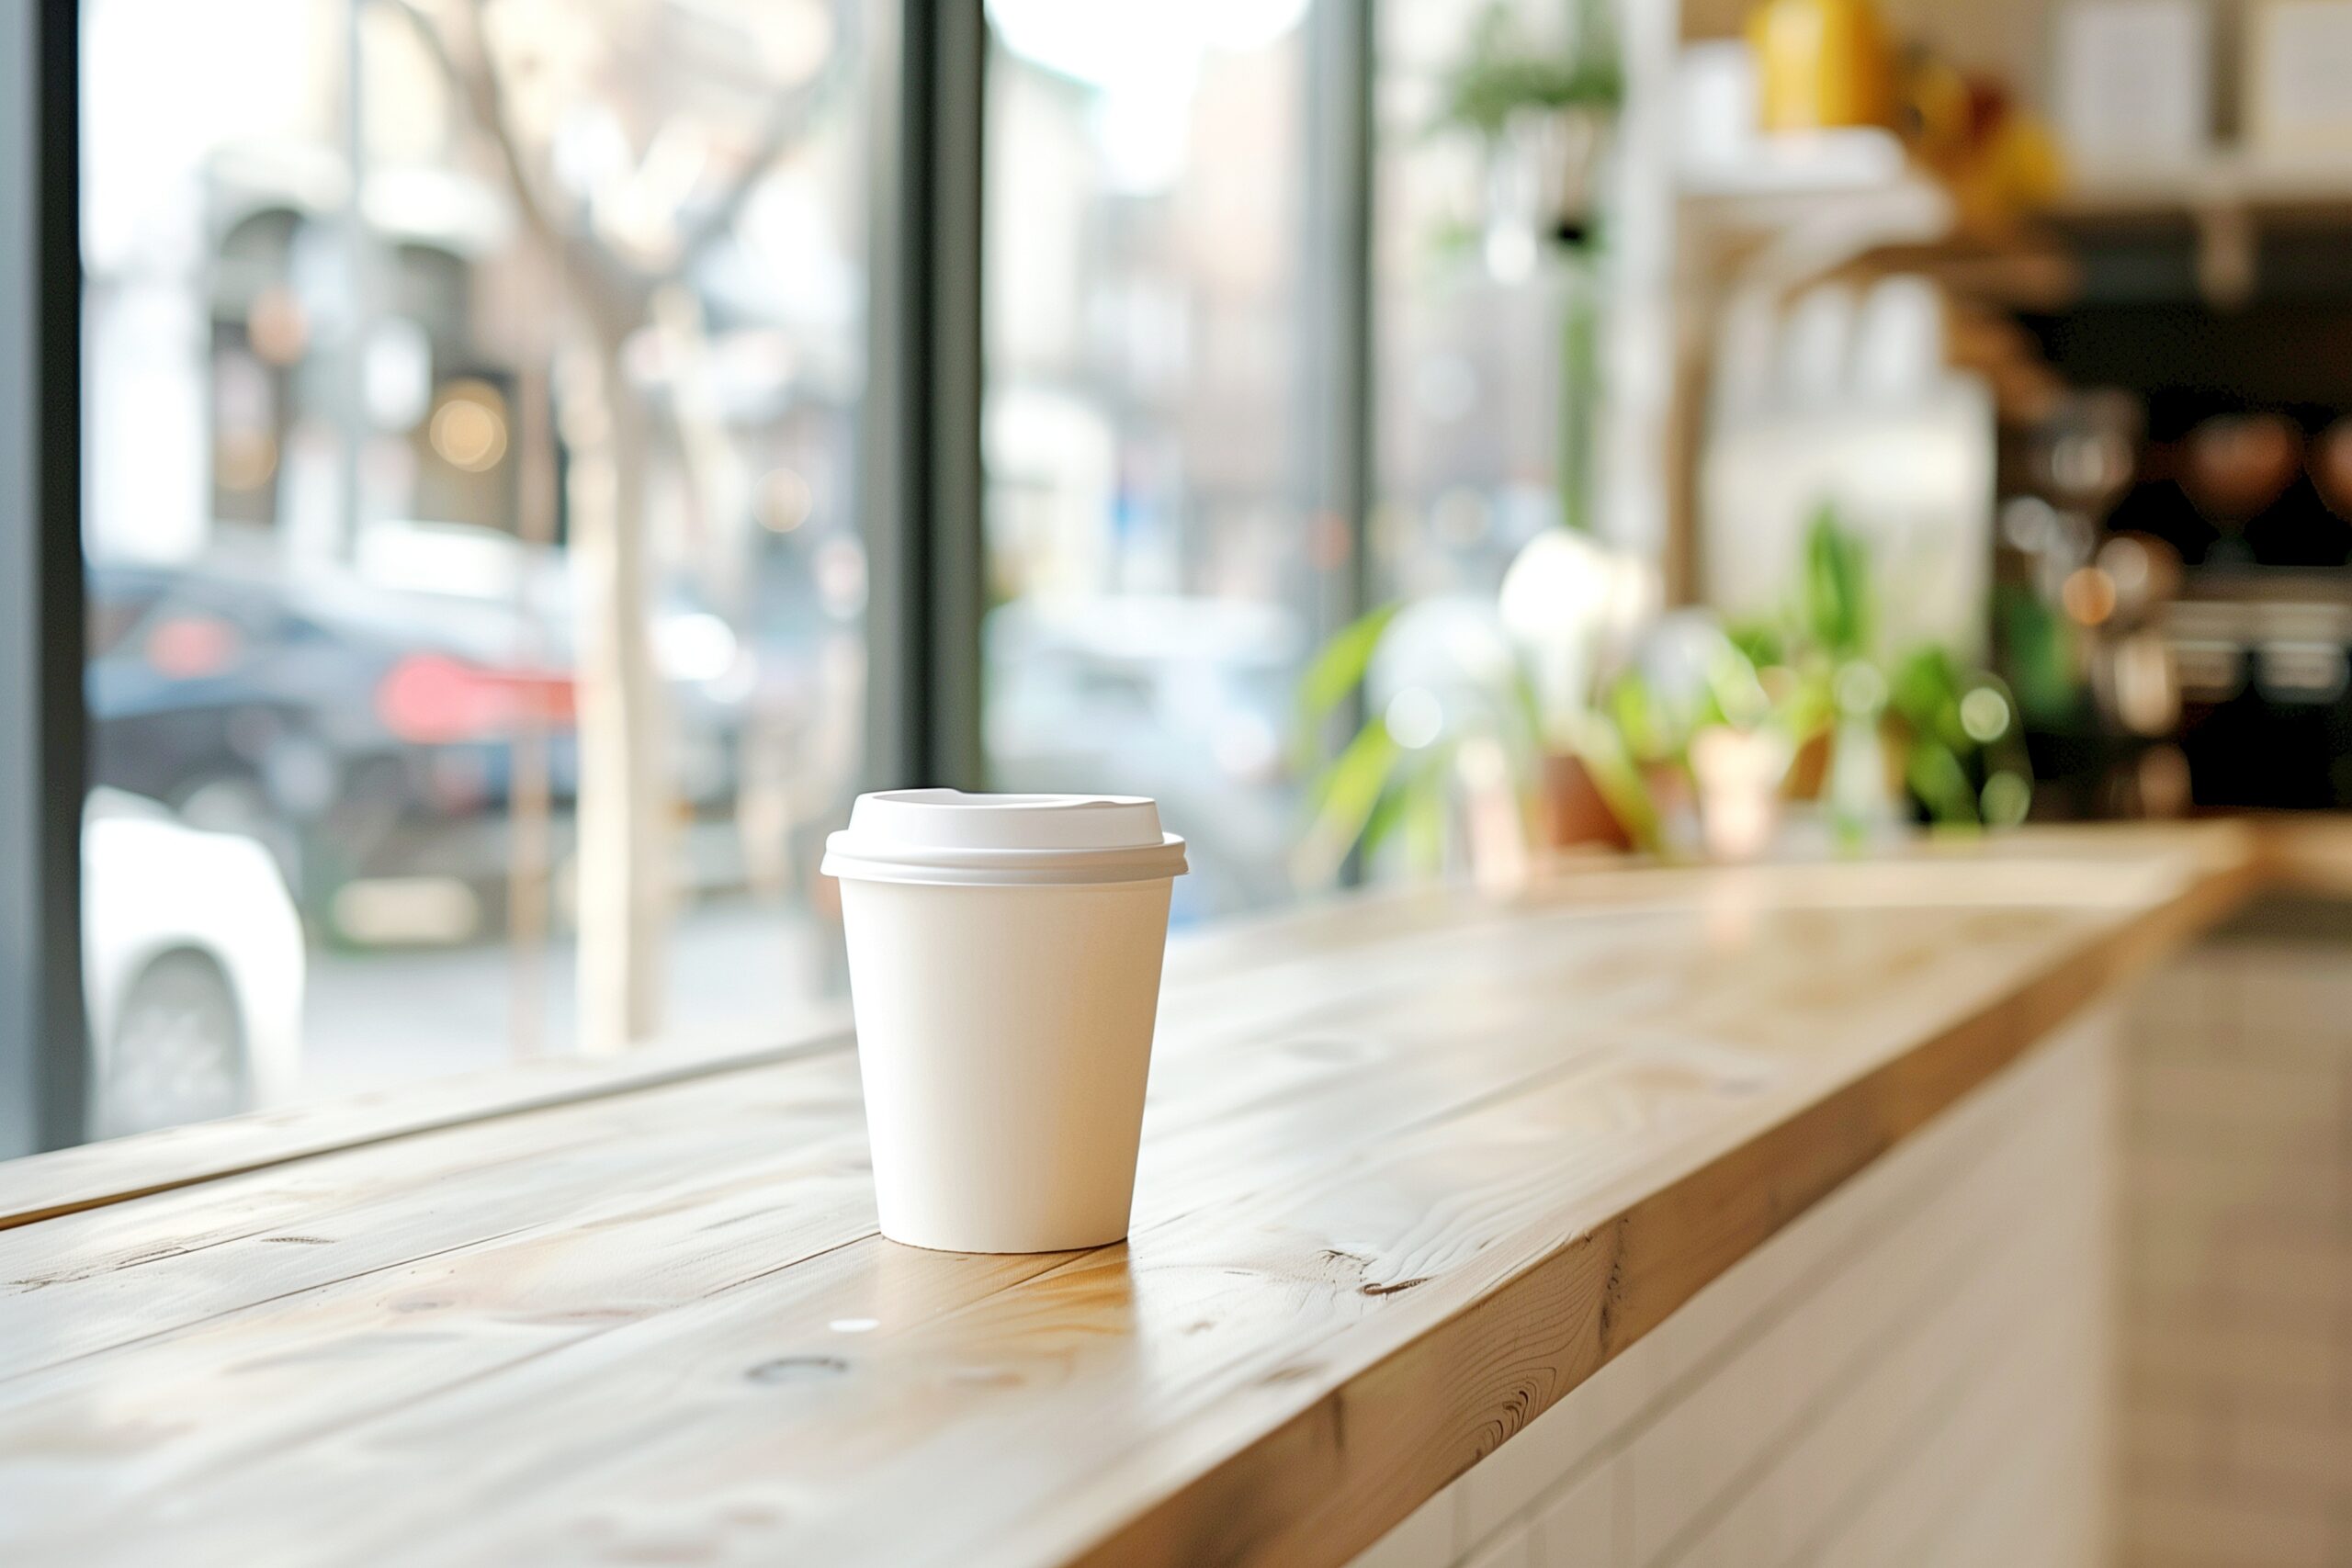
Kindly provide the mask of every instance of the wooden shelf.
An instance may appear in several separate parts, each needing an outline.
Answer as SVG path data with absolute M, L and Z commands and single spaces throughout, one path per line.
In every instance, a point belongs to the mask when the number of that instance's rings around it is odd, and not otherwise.
M 1759 198 L 1815 198 L 1886 190 L 1908 177 L 1906 154 L 1899 140 L 1882 130 L 1860 129 L 1757 139 L 1735 159 L 1685 164 L 1678 174 L 1678 190 L 1685 198 L 1724 200 Z
M 2133 220 L 2176 218 L 2195 220 L 2220 209 L 2256 215 L 2308 213 L 2352 218 L 2352 159 L 2291 161 L 2227 151 L 2185 164 L 2113 165 L 2089 164 L 2077 166 L 2066 190 L 2045 210 L 2056 218 Z
M 1684 176 L 1678 197 L 1689 233 L 1736 258 L 1742 278 L 1760 273 L 1772 282 L 1798 284 L 1856 264 L 1881 264 L 1929 272 L 1982 299 L 2047 307 L 2069 288 L 2068 230 L 2178 222 L 2194 229 L 2202 265 L 2216 279 L 2248 276 L 2253 236 L 2266 223 L 2352 222 L 2352 159 L 2291 161 L 2224 152 L 2188 164 L 2090 165 L 2078 168 L 2062 194 L 2000 233 L 1960 232 L 1950 200 L 1934 181 L 1904 164 L 1891 137 L 1881 142 L 1839 143 L 1836 155 L 1781 154 Z
M 1778 287 L 1798 285 L 1886 248 L 1933 245 L 1951 233 L 1953 204 L 1942 187 L 1908 166 L 1899 141 L 1883 131 L 1857 130 L 1759 141 L 1752 156 L 1711 168 L 1685 168 L 1678 178 L 1677 201 L 1683 243 L 1703 258 L 1699 273 L 1719 280 Z

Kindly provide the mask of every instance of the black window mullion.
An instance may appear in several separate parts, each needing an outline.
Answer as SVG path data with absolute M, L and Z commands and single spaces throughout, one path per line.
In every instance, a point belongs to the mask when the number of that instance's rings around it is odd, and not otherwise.
M 869 682 L 867 774 L 876 786 L 919 784 L 978 787 L 981 782 L 979 624 L 982 605 L 981 331 L 981 133 L 987 33 L 980 0 L 875 0 L 870 359 L 865 413 L 865 510 L 869 553 Z
M 85 773 L 83 558 L 80 540 L 80 272 L 78 220 L 78 17 L 74 0 L 39 0 L 0 10 L 0 1157 L 78 1143 L 85 1132 L 86 1056 L 81 969 L 80 821 Z

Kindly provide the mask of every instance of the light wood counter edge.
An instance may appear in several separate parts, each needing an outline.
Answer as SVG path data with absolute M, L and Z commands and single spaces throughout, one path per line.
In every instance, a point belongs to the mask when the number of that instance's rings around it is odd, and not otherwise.
M 1624 1209 L 1604 1224 L 1546 1254 L 1377 1361 L 1336 1382 L 1278 1427 L 1238 1441 L 1220 1460 L 1060 1562 L 1108 1568 L 1219 1562 L 1298 1567 L 1345 1562 L 1665 1320 L 1677 1308 L 1820 1200 L 2085 1009 L 2230 914 L 2278 878 L 2277 845 L 2291 855 L 2321 840 L 2352 871 L 2352 832 L 2310 838 L 2199 830 L 2199 871 L 2175 897 L 2123 919 L 1995 1002 Z M 1510 1429 L 1498 1430 L 1496 1411 L 1511 1412 Z M 2317 886 L 2352 891 L 2331 875 Z M 1450 1423 L 1433 1431 L 1431 1410 Z
M 777 1043 L 752 1048 L 664 1043 L 610 1058 L 556 1058 L 449 1077 L 365 1094 L 96 1142 L 0 1163 L 0 1230 L 344 1150 L 502 1117 L 527 1113 L 852 1047 L 847 1009 L 840 1006 L 818 1015 Z

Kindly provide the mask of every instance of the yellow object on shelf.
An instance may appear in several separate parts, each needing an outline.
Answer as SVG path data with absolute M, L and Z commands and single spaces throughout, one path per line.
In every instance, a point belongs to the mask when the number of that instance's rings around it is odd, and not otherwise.
M 1758 66 L 1762 129 L 1770 132 L 1893 124 L 1895 102 L 1894 61 L 1882 21 L 1871 0 L 1764 0 L 1750 15 L 1748 30 Z

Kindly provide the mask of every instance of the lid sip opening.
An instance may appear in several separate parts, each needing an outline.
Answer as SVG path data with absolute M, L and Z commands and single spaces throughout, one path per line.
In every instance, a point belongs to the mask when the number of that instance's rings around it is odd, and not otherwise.
M 847 827 L 829 836 L 821 869 L 826 874 L 857 880 L 946 885 L 1083 885 L 1155 880 L 1182 874 L 1187 870 L 1183 838 L 1162 830 L 1156 803 L 1148 797 L 1091 795 L 983 794 L 944 788 L 880 791 L 857 797 Z

